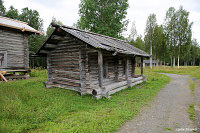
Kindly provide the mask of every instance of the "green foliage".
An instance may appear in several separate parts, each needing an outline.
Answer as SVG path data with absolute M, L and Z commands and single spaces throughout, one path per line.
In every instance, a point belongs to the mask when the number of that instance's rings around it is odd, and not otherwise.
M 5 6 L 3 4 L 4 1 L 2 0 L 0 0 L 0 16 L 5 16 L 6 10 Z
M 80 18 L 77 23 L 77 27 L 82 29 L 101 34 L 117 38 L 120 38 L 122 31 L 124 31 L 126 29 L 128 22 L 128 20 L 125 20 L 127 12 L 128 4 L 128 0 L 114 0 L 110 1 L 106 0 L 97 0 L 99 1 L 93 0 L 81 0 L 81 2 L 79 6 L 79 12 Z
M 194 121 L 196 120 L 196 116 L 194 106 L 194 104 L 190 104 L 188 108 L 189 118 Z
M 176 11 L 174 7 L 170 7 L 166 13 L 166 16 L 164 24 L 164 32 L 167 38 L 167 43 L 169 46 L 169 51 L 170 51 L 169 55 L 174 58 L 178 57 L 179 58 L 180 56 L 180 60 L 183 64 L 183 62 L 186 62 L 191 59 L 189 59 L 191 44 L 192 30 L 191 28 L 193 23 L 190 23 L 189 20 L 189 12 L 182 8 L 184 7 L 180 6 L 179 10 Z
M 19 13 L 17 9 L 16 9 L 12 6 L 11 5 L 9 9 L 6 13 L 6 17 L 8 17 L 14 19 L 18 19 L 19 21 Z
M 53 17 L 51 22 L 47 29 L 46 33 L 46 37 L 49 37 L 54 30 L 54 27 L 52 27 L 51 23 L 56 23 L 62 25 L 62 22 L 61 21 L 57 21 L 55 17 Z
M 24 8 L 23 7 L 22 12 L 19 16 L 19 19 L 22 21 L 27 22 L 29 26 L 33 27 L 34 29 L 39 30 L 41 31 L 43 26 L 43 20 L 41 19 L 38 11 L 26 8 Z M 28 40 L 29 42 L 29 50 L 31 54 L 35 54 L 37 51 L 41 46 L 44 42 L 46 38 L 45 37 L 44 35 L 34 35 L 36 34 L 29 36 Z
M 129 42 L 129 43 L 137 48 L 142 49 L 140 50 L 145 50 L 146 49 L 144 41 L 142 40 L 142 36 L 138 36 L 135 41 L 133 40 Z
M 168 55 L 168 51 L 167 47 L 166 38 L 164 34 L 162 24 L 161 26 L 157 26 L 155 27 L 154 38 L 155 38 L 154 43 L 153 51 L 154 51 L 153 55 L 155 58 L 156 59 L 164 60 L 166 59 Z
M 22 12 L 19 16 L 19 18 L 20 20 L 28 23 L 29 25 L 30 26 L 37 30 L 43 31 L 42 30 L 43 24 L 43 20 L 41 19 L 38 11 L 30 9 L 27 7 L 25 8 L 23 8 L 21 12 Z
M 189 79 L 189 86 L 192 93 L 194 96 L 195 88 L 195 82 L 191 79 Z
M 156 46 L 155 41 L 155 36 L 154 36 L 157 24 L 156 15 L 154 14 L 150 14 L 147 19 L 145 31 L 145 36 L 144 38 L 147 50 L 148 51 L 150 50 L 151 52 L 151 50 L 154 46 L 155 44 Z
M 40 35 L 32 34 L 34 35 L 30 35 L 28 38 L 29 46 L 29 53 L 31 54 L 35 54 L 43 44 L 45 42 L 46 38 L 44 35 Z
M 169 77 L 156 73 L 146 70 L 145 73 L 147 76 L 147 82 L 143 83 L 141 88 L 132 87 L 112 95 L 111 99 L 106 99 L 96 100 L 89 95 L 81 96 L 76 92 L 68 90 L 56 88 L 48 89 L 44 87 L 43 82 L 46 81 L 47 76 L 46 74 L 47 70 L 32 70 L 31 76 L 35 76 L 29 79 L 25 80 L 21 80 L 5 83 L 1 83 L 0 94 L 0 132 L 85 132 L 89 133 L 98 132 L 113 132 L 117 130 L 126 121 L 132 119 L 132 117 L 139 113 L 143 106 L 145 106 L 159 91 L 162 88 L 170 81 Z

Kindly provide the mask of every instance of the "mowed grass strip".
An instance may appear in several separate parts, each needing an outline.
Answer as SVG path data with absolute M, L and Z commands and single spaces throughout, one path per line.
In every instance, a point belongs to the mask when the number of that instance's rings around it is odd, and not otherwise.
M 104 99 L 96 100 L 91 95 L 81 96 L 76 92 L 68 90 L 56 88 L 48 89 L 44 87 L 43 82 L 46 81 L 47 76 L 47 72 L 44 70 L 33 70 L 31 74 L 33 77 L 27 80 L 21 80 L 5 83 L 0 83 L 0 132 L 81 132 L 85 133 L 102 132 L 111 132 L 115 131 L 121 127 L 125 121 L 132 119 L 141 109 L 145 105 L 158 93 L 160 89 L 164 87 L 170 80 L 170 78 L 166 76 L 148 70 L 144 71 L 148 78 L 147 82 L 143 83 L 139 88 L 134 87 L 124 90 L 112 95 L 111 99 Z
M 166 73 L 178 74 L 183 75 L 189 75 L 193 78 L 200 79 L 200 66 L 180 66 L 180 68 L 167 66 L 166 67 L 162 66 L 163 67 L 157 67 L 153 68 L 152 72 L 153 70 L 153 72 Z M 149 69 L 148 67 L 147 69 Z

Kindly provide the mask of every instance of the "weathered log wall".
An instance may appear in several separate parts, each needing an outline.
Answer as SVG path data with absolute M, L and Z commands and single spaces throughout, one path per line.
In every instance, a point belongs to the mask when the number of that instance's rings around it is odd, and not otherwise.
M 76 89 L 78 90 L 81 86 L 80 81 L 80 68 L 79 63 L 80 59 L 79 57 L 80 53 L 79 49 L 83 45 L 76 42 L 65 43 L 61 42 L 60 42 L 55 49 L 51 51 L 48 55 L 48 60 L 49 82 L 51 82 L 55 84 L 59 84 L 66 87 Z
M 0 51 L 6 51 L 7 53 L 7 67 L 10 68 L 28 68 L 29 66 L 29 61 L 28 44 L 28 40 L 27 35 L 19 32 L 8 30 L 10 29 L 0 29 Z

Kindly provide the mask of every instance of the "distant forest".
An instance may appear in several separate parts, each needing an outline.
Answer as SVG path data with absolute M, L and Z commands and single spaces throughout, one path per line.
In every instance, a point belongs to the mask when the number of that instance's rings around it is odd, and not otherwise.
M 154 60 L 159 60 L 160 64 L 165 65 L 170 65 L 174 67 L 181 65 L 187 66 L 188 65 L 200 65 L 200 48 L 199 44 L 196 39 L 192 37 L 192 28 L 193 22 L 190 22 L 189 17 L 189 12 L 181 6 L 177 9 L 171 7 L 166 11 L 166 15 L 162 25 L 157 24 L 156 14 L 153 13 L 148 16 L 146 23 L 145 32 L 143 37 L 137 34 L 137 28 L 134 21 L 132 24 L 132 28 L 128 37 L 124 37 L 122 33 L 127 30 L 127 26 L 129 22 L 126 18 L 127 12 L 129 5 L 128 0 L 101 1 L 87 0 L 81 0 L 79 7 L 79 14 L 80 18 L 77 22 L 73 24 L 73 28 L 74 27 L 109 36 L 125 40 L 129 42 L 132 45 L 145 51 L 151 55 Z M 10 6 L 9 9 L 6 9 L 2 0 L 0 0 L 0 15 L 3 16 L 22 21 L 27 22 L 29 25 L 37 30 L 44 32 L 43 25 L 43 20 L 37 10 L 33 10 L 26 7 L 18 11 L 14 6 Z M 44 35 L 31 35 L 29 38 L 29 48 L 30 54 L 35 54 L 53 30 L 53 28 L 50 23 Z M 44 68 L 46 67 L 45 58 L 30 58 L 30 65 L 32 68 L 39 67 Z M 56 18 L 52 17 L 52 22 L 62 24 L 62 22 L 56 20 Z

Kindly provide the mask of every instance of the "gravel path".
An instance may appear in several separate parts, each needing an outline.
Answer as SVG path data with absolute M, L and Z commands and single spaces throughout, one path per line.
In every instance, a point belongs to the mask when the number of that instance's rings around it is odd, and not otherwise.
M 192 100 L 192 95 L 190 90 L 189 87 L 188 80 L 189 76 L 183 75 L 169 74 L 165 74 L 171 77 L 171 82 L 164 88 L 158 93 L 158 95 L 153 102 L 151 102 L 149 106 L 144 108 L 135 118 L 127 122 L 118 132 L 119 133 L 156 133 L 177 132 L 189 132 L 190 129 L 195 127 L 192 122 L 189 118 L 188 112 L 187 112 L 189 104 L 191 104 L 193 99 Z
M 199 133 L 200 131 L 200 80 L 195 80 L 195 104 L 196 118 L 196 125 L 198 128 Z

